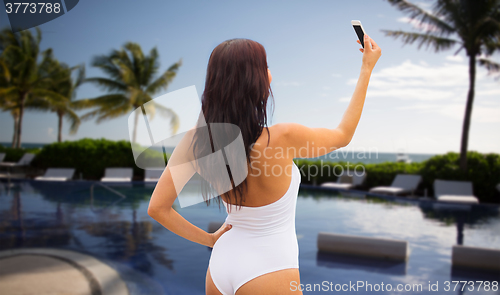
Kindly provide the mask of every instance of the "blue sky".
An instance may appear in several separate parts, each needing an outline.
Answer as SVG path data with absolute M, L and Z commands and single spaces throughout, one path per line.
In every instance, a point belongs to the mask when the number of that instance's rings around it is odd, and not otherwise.
M 350 20 L 360 19 L 366 31 L 382 47 L 382 55 L 373 72 L 362 116 L 353 139 L 344 150 L 392 152 L 402 149 L 410 153 L 444 153 L 450 151 L 459 152 L 463 116 L 468 86 L 468 69 L 466 56 L 463 51 L 454 56 L 456 49 L 437 54 L 430 50 L 418 50 L 416 45 L 405 45 L 384 35 L 380 30 L 387 29 L 415 30 L 414 24 L 408 22 L 404 15 L 385 1 L 188 1 L 83 0 L 71 11 L 65 15 L 40 26 L 42 33 L 42 49 L 52 47 L 56 57 L 71 66 L 86 63 L 87 77 L 103 76 L 101 72 L 89 65 L 93 56 L 105 54 L 129 41 L 138 42 L 146 53 L 156 45 L 159 52 L 162 72 L 182 57 L 183 64 L 167 92 L 195 85 L 199 96 L 203 91 L 206 66 L 211 50 L 222 41 L 237 37 L 254 39 L 265 46 L 273 78 L 272 87 L 275 105 L 272 123 L 294 122 L 313 127 L 335 128 L 339 123 L 352 95 L 361 64 L 361 55 Z M 500 99 L 500 82 L 487 74 L 484 69 L 478 68 L 477 86 L 469 138 L 469 149 L 481 152 L 500 152 Z M 63 134 L 64 141 L 85 138 L 128 139 L 127 116 L 97 124 L 93 121 L 84 122 L 76 135 L 69 135 L 67 122 Z M 29 111 L 24 117 L 23 142 L 52 142 L 56 140 L 57 118 L 55 114 Z M 13 121 L 9 113 L 0 113 L 0 142 L 11 142 Z M 92 85 L 84 85 L 78 91 L 78 98 L 92 98 L 104 93 Z M 0 11 L 0 27 L 9 26 L 5 11 Z M 421 1 L 416 3 L 428 8 L 432 1 Z

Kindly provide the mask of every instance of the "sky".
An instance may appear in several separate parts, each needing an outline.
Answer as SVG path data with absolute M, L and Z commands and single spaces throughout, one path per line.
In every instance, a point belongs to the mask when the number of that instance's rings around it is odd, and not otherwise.
M 401 41 L 386 37 L 382 30 L 418 30 L 419 25 L 409 20 L 407 16 L 383 0 L 342 1 L 188 1 L 84 0 L 65 15 L 39 26 L 42 31 L 41 49 L 52 48 L 56 57 L 71 66 L 85 64 L 87 77 L 105 77 L 101 71 L 91 66 L 92 58 L 120 48 L 128 41 L 139 43 L 146 54 L 155 46 L 160 56 L 160 73 L 182 58 L 182 64 L 177 75 L 166 91 L 159 92 L 157 96 L 195 85 L 198 96 L 202 95 L 208 59 L 213 48 L 225 40 L 233 38 L 249 38 L 262 44 L 266 49 L 269 67 L 273 76 L 272 87 L 274 106 L 271 124 L 290 122 L 298 123 L 311 127 L 336 128 L 340 122 L 352 95 L 359 73 L 362 55 L 358 50 L 357 38 L 350 23 L 353 19 L 361 21 L 366 32 L 382 49 L 382 54 L 372 74 L 363 112 L 353 139 L 343 150 L 358 151 L 398 152 L 440 154 L 448 152 L 459 152 L 468 85 L 468 60 L 463 50 L 455 55 L 458 47 L 439 53 L 412 45 L 403 45 Z M 500 153 L 500 80 L 488 74 L 484 68 L 478 66 L 468 150 Z M 69 134 L 69 124 L 65 122 L 62 140 L 76 140 L 82 138 L 106 138 L 112 140 L 129 139 L 128 114 L 118 118 L 97 124 L 91 120 L 83 122 L 75 136 Z M 23 143 L 49 143 L 57 140 L 57 116 L 53 113 L 27 111 L 23 120 Z M 0 142 L 11 142 L 14 121 L 8 112 L 0 112 Z M 77 99 L 92 98 L 106 93 L 91 84 L 84 84 L 78 89 Z M 188 122 L 182 104 L 175 109 L 182 123 Z M 10 26 L 5 11 L 0 11 L 0 28 Z M 433 1 L 422 0 L 413 2 L 429 10 Z

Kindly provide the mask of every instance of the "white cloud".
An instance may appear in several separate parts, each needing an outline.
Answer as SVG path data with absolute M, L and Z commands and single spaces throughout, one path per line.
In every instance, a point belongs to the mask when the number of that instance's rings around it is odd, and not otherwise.
M 432 104 L 412 105 L 408 106 L 396 107 L 396 109 L 401 110 L 412 110 L 419 111 L 423 114 L 425 113 L 436 114 L 436 113 L 459 121 L 463 120 L 465 109 L 465 104 L 445 104 L 444 105 Z M 488 107 L 473 105 L 472 115 L 475 122 L 486 123 L 500 123 L 500 106 Z
M 438 28 L 434 25 L 426 23 L 424 23 L 418 20 L 407 17 L 401 17 L 396 20 L 399 22 L 408 23 L 410 24 L 416 29 L 427 32 L 433 32 L 438 31 Z
M 432 3 L 419 1 L 420 2 L 416 2 L 415 4 L 420 7 L 423 8 L 423 9 L 429 11 L 427 10 L 431 7 Z
M 351 97 L 342 97 L 337 100 L 340 102 L 349 102 L 351 99 Z
M 337 73 L 333 73 L 332 76 L 332 77 L 337 78 L 342 77 L 342 75 Z
M 449 61 L 456 62 L 462 62 L 464 61 L 464 57 L 460 55 L 449 55 L 451 56 L 446 56 L 446 58 L 445 59 Z
M 445 62 L 440 65 L 431 66 L 424 63 L 417 63 L 407 60 L 400 64 L 375 71 L 372 75 L 369 88 L 367 94 L 367 98 L 378 103 L 386 103 L 390 105 L 394 105 L 394 109 L 405 111 L 412 111 L 423 114 L 437 114 L 457 120 L 463 120 L 466 99 L 469 83 L 468 66 L 464 59 L 460 60 L 453 56 L 454 63 Z M 500 103 L 496 100 L 500 93 L 500 84 L 487 75 L 487 70 L 478 66 L 477 71 L 475 101 L 472 116 L 474 121 L 487 123 L 500 122 Z M 351 79 L 346 82 L 350 85 L 356 84 L 357 79 Z M 349 101 L 350 99 L 342 98 L 338 101 Z M 405 105 L 401 106 L 403 100 Z

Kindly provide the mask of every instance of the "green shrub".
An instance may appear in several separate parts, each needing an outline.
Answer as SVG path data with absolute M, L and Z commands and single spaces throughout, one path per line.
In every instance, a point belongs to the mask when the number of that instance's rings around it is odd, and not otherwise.
M 434 195 L 433 186 L 434 179 L 465 181 L 472 181 L 474 193 L 480 200 L 480 202 L 491 203 L 500 203 L 499 197 L 495 187 L 500 181 L 500 154 L 484 154 L 474 151 L 467 152 L 467 172 L 461 172 L 459 164 L 460 154 L 452 152 L 442 155 L 437 155 L 425 161 L 420 173 L 423 179 L 423 186 L 428 189 L 429 195 Z
M 6 147 L 2 145 L 0 145 L 0 153 L 5 153 L 6 155 L 3 161 L 8 162 L 15 162 L 19 161 L 22 156 L 26 153 L 30 153 L 37 154 L 42 150 L 39 148 L 14 148 Z
M 67 141 L 60 143 L 55 143 L 44 146 L 33 162 L 33 166 L 44 169 L 51 167 L 71 167 L 76 169 L 76 176 L 81 176 L 85 179 L 100 179 L 104 174 L 105 168 L 112 167 L 134 167 L 134 177 L 142 178 L 144 174 L 143 169 L 138 168 L 135 163 L 130 142 L 124 140 L 118 141 L 112 141 L 104 139 L 92 139 L 86 138 L 76 141 Z M 163 157 L 162 153 L 149 150 L 145 152 L 151 156 L 148 157 Z
M 474 195 L 478 197 L 481 203 L 500 203 L 500 193 L 496 190 L 496 186 L 500 181 L 500 154 L 482 154 L 475 151 L 469 151 L 467 155 L 467 172 L 462 172 L 459 167 L 459 154 L 452 152 L 442 155 L 437 155 L 423 162 L 410 164 L 404 163 L 388 162 L 372 164 L 366 164 L 360 163 L 354 164 L 350 163 L 349 166 L 351 170 L 355 168 L 358 173 L 364 170 L 367 174 L 366 180 L 360 189 L 367 189 L 377 186 L 389 186 L 395 178 L 397 174 L 417 174 L 422 176 L 422 180 L 415 193 L 422 196 L 427 189 L 427 196 L 434 196 L 433 184 L 435 179 L 461 181 L 469 181 L 473 183 Z M 302 183 L 319 185 L 325 182 L 335 182 L 342 169 L 347 170 L 347 162 L 337 162 L 335 163 L 318 161 L 313 161 L 305 159 L 297 159 L 296 162 L 302 173 Z M 327 168 L 331 172 L 328 176 Z
M 342 171 L 355 169 L 359 173 L 363 171 L 367 173 L 367 177 L 361 189 L 367 189 L 377 186 L 389 186 L 398 174 L 420 174 L 423 180 L 415 192 L 421 196 L 426 189 L 428 196 L 434 196 L 433 185 L 434 179 L 468 181 L 473 182 L 474 194 L 479 198 L 481 203 L 500 203 L 500 196 L 495 187 L 500 181 L 500 154 L 482 154 L 475 151 L 468 151 L 468 170 L 464 173 L 459 169 L 459 154 L 452 152 L 442 155 L 437 155 L 423 162 L 410 164 L 390 162 L 371 164 L 344 162 L 327 162 L 319 160 L 298 159 L 294 160 L 301 171 L 302 183 L 319 185 L 325 182 L 335 182 Z M 0 146 L 0 152 L 7 153 L 5 161 L 17 161 L 27 152 L 38 154 L 31 165 L 37 168 L 44 169 L 51 167 L 72 167 L 76 169 L 77 177 L 81 174 L 84 179 L 100 179 L 103 175 L 106 167 L 134 167 L 134 177 L 142 179 L 144 171 L 135 165 L 130 142 L 126 141 L 112 141 L 104 139 L 86 139 L 49 144 L 40 149 L 14 149 Z M 147 149 L 141 156 L 145 162 L 158 160 L 158 157 L 163 158 L 163 153 Z

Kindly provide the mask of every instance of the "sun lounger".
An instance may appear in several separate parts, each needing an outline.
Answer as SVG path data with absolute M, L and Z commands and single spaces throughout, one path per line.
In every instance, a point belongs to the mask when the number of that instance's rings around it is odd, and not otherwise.
M 402 194 L 412 194 L 413 196 L 414 191 L 417 187 L 421 180 L 421 175 L 403 174 L 398 174 L 395 178 L 390 186 L 380 186 L 372 188 L 368 191 L 371 193 L 375 193 L 395 195 Z
M 34 159 L 35 155 L 30 153 L 25 153 L 18 162 L 0 162 L 0 167 L 6 167 L 8 172 L 7 173 L 7 177 L 10 182 L 12 168 L 29 166 L 32 160 Z
M 500 182 L 496 187 L 496 188 L 500 193 Z
M 436 179 L 434 182 L 434 188 L 435 196 L 438 201 L 448 202 L 469 203 L 479 203 L 479 200 L 473 194 L 473 189 L 472 182 L 464 181 L 454 181 L 440 180 Z
M 0 163 L 3 162 L 4 159 L 6 155 L 5 153 L 0 153 Z
M 366 177 L 366 172 L 361 175 L 356 174 L 356 173 L 352 171 L 349 173 L 345 172 L 343 173 L 337 178 L 337 182 L 326 182 L 320 185 L 323 187 L 333 188 L 340 189 L 350 189 L 360 185 L 363 183 Z
M 105 171 L 105 175 L 102 179 L 101 177 L 101 182 L 130 182 L 132 179 L 133 173 L 133 169 L 131 168 L 106 168 Z
M 146 169 L 145 170 L 145 176 L 144 181 L 147 182 L 158 182 L 158 181 L 164 170 L 164 168 L 157 169 L 155 168 L 148 168 Z
M 38 181 L 65 181 L 70 180 L 74 177 L 75 169 L 71 168 L 48 168 L 43 176 L 36 177 L 35 180 Z
M 0 166 L 12 168 L 13 167 L 19 167 L 26 166 L 30 165 L 31 161 L 34 159 L 35 155 L 30 153 L 25 153 L 18 162 L 14 163 L 15 162 L 2 162 L 1 161 Z

